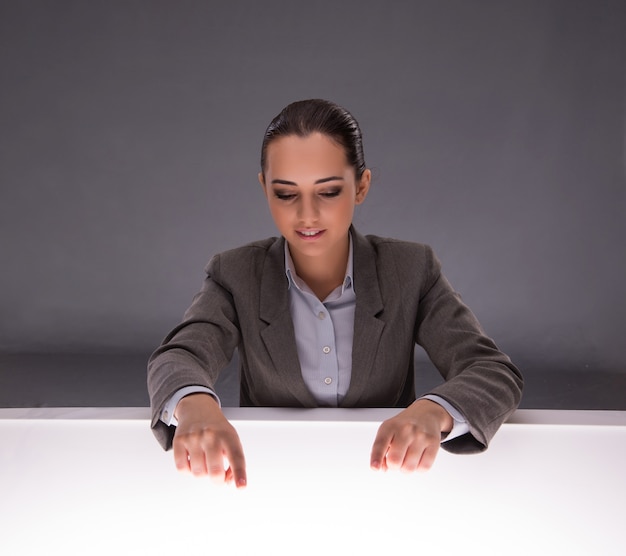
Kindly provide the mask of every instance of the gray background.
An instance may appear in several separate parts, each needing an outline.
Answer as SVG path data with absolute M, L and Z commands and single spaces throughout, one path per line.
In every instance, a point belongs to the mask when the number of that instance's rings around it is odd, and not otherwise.
M 363 128 L 366 159 L 374 174 L 373 189 L 354 219 L 358 230 L 432 244 L 444 266 L 444 272 L 503 350 L 509 353 L 528 378 L 522 406 L 626 409 L 626 355 L 624 348 L 626 260 L 625 106 L 626 4 L 621 1 L 492 1 L 332 2 L 70 1 L 0 1 L 0 406 L 147 405 L 144 364 L 150 352 L 179 320 L 202 281 L 202 268 L 213 253 L 276 233 L 256 178 L 261 138 L 270 119 L 289 101 L 313 97 L 329 98 L 351 109 Z M 416 354 L 421 389 L 438 380 L 422 351 Z M 235 372 L 221 385 L 226 404 L 237 404 Z

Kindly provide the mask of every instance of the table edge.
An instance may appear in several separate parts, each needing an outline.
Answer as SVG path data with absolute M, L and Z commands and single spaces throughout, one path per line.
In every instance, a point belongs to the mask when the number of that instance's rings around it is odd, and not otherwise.
M 277 408 L 225 407 L 223 410 L 227 418 L 233 421 L 300 421 L 323 422 L 377 422 L 382 421 L 398 413 L 399 408 L 314 408 L 310 409 L 296 408 Z M 46 407 L 44 408 L 0 408 L 0 420 L 109 420 L 151 420 L 150 408 L 146 407 Z M 626 411 L 604 410 L 567 410 L 521 409 L 514 412 L 506 423 L 512 425 L 553 425 L 626 426 Z

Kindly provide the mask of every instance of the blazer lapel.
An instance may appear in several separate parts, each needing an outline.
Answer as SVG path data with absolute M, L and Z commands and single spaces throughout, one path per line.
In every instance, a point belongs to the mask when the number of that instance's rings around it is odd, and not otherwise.
M 353 240 L 353 264 L 354 284 L 356 295 L 352 357 L 352 371 L 349 389 L 341 404 L 347 407 L 355 405 L 367 387 L 385 323 L 376 317 L 383 311 L 383 303 L 379 286 L 376 265 L 376 254 L 373 248 L 366 238 L 351 228 Z
M 289 300 L 288 283 L 285 272 L 284 259 L 284 238 L 280 238 L 270 248 L 264 264 L 261 280 L 260 313 L 260 319 L 266 323 L 266 327 L 261 326 L 260 335 L 273 363 L 275 371 L 280 378 L 282 383 L 300 403 L 303 407 L 314 407 L 318 404 L 304 382 L 298 357 Z

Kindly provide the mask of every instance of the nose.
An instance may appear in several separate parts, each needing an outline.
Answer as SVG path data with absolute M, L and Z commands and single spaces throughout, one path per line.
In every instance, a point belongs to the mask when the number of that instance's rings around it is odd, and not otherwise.
M 319 209 L 317 200 L 315 196 L 308 196 L 302 195 L 298 208 L 298 219 L 305 225 L 310 225 L 318 221 L 319 217 Z

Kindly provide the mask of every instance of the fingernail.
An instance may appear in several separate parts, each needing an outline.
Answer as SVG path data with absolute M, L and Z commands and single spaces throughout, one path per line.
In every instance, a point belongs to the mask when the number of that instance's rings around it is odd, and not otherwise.
M 237 480 L 237 488 L 242 488 L 246 486 L 247 484 L 247 482 L 245 478 L 241 478 Z
M 380 468 L 380 462 L 378 461 L 375 461 L 371 462 L 371 468 L 375 470 L 379 470 Z

